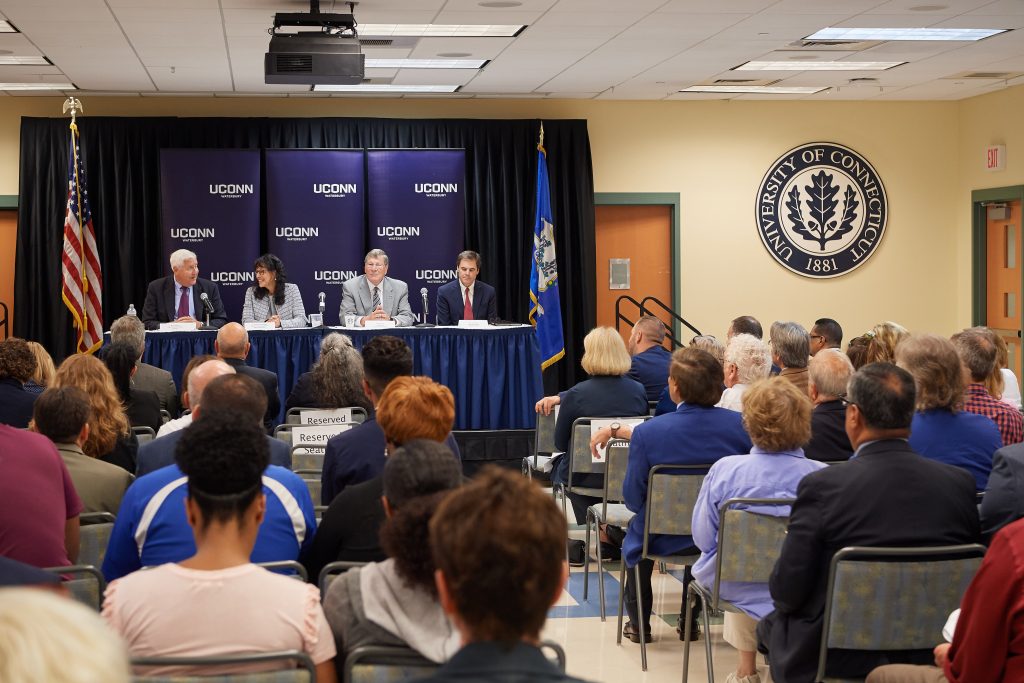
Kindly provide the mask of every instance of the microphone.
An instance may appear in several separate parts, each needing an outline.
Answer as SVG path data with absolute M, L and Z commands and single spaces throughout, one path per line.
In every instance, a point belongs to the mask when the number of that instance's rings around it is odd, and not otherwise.
M 416 327 L 434 327 L 434 325 L 428 322 L 428 290 L 424 286 L 420 291 L 422 302 L 422 322 Z
M 201 292 L 200 297 L 204 307 L 206 315 L 205 316 L 205 325 L 208 329 L 210 326 L 209 319 L 210 321 L 210 315 L 214 312 L 214 308 L 206 292 Z
M 325 313 L 325 292 L 319 292 L 318 296 L 319 298 L 319 312 L 321 316 Z

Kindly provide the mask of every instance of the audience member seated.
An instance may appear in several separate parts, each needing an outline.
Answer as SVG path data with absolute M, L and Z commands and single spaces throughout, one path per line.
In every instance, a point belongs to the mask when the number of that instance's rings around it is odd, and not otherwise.
M 16 428 L 27 428 L 32 416 L 33 404 L 38 394 L 25 390 L 25 383 L 31 379 L 36 369 L 36 360 L 26 341 L 19 338 L 12 337 L 0 342 L 0 424 L 6 424 Z
M 250 417 L 261 424 L 265 409 L 265 397 L 258 383 L 247 376 L 225 371 L 220 362 L 209 362 L 193 373 L 193 380 L 200 380 L 206 368 L 213 375 L 201 393 L 204 403 L 195 406 L 191 414 L 193 424 L 209 415 L 227 410 Z M 174 464 L 177 445 L 182 439 L 184 430 L 179 430 L 168 435 L 142 445 L 139 450 L 137 476 L 142 476 Z M 265 435 L 272 465 L 291 470 L 291 450 L 284 441 Z
M 245 363 L 252 345 L 248 339 L 248 333 L 242 325 L 232 322 L 224 325 L 218 332 L 215 344 L 215 350 L 218 357 L 232 367 L 237 373 L 247 375 L 261 384 L 265 392 L 267 400 L 267 408 L 263 423 L 266 430 L 271 431 L 277 422 L 281 404 L 278 389 L 278 379 L 276 374 L 270 371 L 250 366 Z
M 560 484 L 568 484 L 571 455 L 568 451 L 573 422 L 580 417 L 620 417 L 649 415 L 647 397 L 643 385 L 626 376 L 631 366 L 631 359 L 618 333 L 610 327 L 597 327 L 589 332 L 584 339 L 584 353 L 580 364 L 590 377 L 562 394 L 543 398 L 535 405 L 538 412 L 550 413 L 554 405 L 560 404 L 554 435 L 555 448 L 563 454 L 555 457 L 552 462 L 551 481 Z M 573 493 L 567 493 L 578 524 L 584 524 L 587 507 L 601 499 Z M 573 477 L 573 486 L 594 487 L 603 487 L 603 474 L 585 474 Z
M 374 416 L 372 412 L 366 421 L 329 439 L 326 445 L 322 479 L 322 504 L 328 505 L 348 486 L 368 481 L 382 474 L 385 460 L 385 435 Z M 362 350 L 363 375 L 362 388 L 365 395 L 372 404 L 376 405 L 390 383 L 397 377 L 411 375 L 413 370 L 412 351 L 405 342 L 395 336 L 381 335 L 370 339 Z M 448 434 L 446 443 L 457 458 L 461 456 L 453 435 Z
M 112 345 L 123 341 L 136 350 L 136 371 L 132 378 L 132 386 L 136 389 L 144 391 L 152 391 L 158 395 L 161 409 L 167 411 L 172 418 L 177 417 L 180 411 L 178 391 L 170 372 L 152 365 L 141 362 L 145 349 L 145 326 L 139 318 L 133 315 L 119 317 L 111 326 L 110 335 Z
M 138 443 L 130 428 L 130 424 L 123 405 L 115 387 L 113 377 L 103 362 L 91 355 L 78 354 L 67 357 L 61 364 L 54 377 L 53 387 L 74 386 L 84 391 L 89 398 L 91 411 L 88 438 L 82 447 L 86 455 L 120 467 L 130 473 L 135 473 Z
M 1001 436 L 994 422 L 988 418 L 961 410 L 964 391 L 964 384 L 960 361 L 952 342 L 936 335 L 922 334 L 907 337 L 897 348 L 897 364 L 913 376 L 916 387 L 916 408 L 910 436 L 910 447 L 927 458 L 962 468 L 973 475 L 978 492 L 985 489 L 994 452 L 1002 446 Z
M 640 638 L 633 566 L 640 565 L 640 593 L 643 604 L 643 632 L 648 642 L 651 638 L 650 619 L 652 604 L 651 576 L 654 563 L 648 559 L 641 560 L 649 474 L 654 465 L 709 465 L 726 456 L 749 452 L 753 445 L 743 426 L 740 413 L 715 406 L 722 394 L 723 372 L 721 364 L 708 353 L 691 347 L 674 351 L 668 384 L 673 398 L 679 405 L 676 412 L 651 419 L 633 429 L 623 489 L 624 503 L 635 515 L 629 524 L 622 547 L 624 560 L 628 568 L 625 590 L 625 602 L 629 617 L 622 634 L 637 644 Z M 692 539 L 687 536 L 655 535 L 649 537 L 648 549 L 652 554 L 666 555 L 695 551 Z M 688 566 L 684 578 L 684 595 L 690 580 L 690 571 Z
M 0 478 L 0 557 L 5 557 L 38 567 L 68 566 L 77 560 L 79 551 L 79 515 L 82 510 L 82 504 L 75 490 L 69 472 L 53 444 L 43 435 L 0 424 L 0 452 L 2 456 L 3 474 Z
M 209 280 L 197 277 L 199 272 L 197 255 L 186 249 L 179 249 L 171 253 L 169 260 L 173 275 L 157 279 L 149 283 L 141 317 L 146 329 L 158 330 L 162 322 L 191 323 L 199 330 L 203 325 L 202 321 L 208 319 L 210 328 L 219 328 L 228 322 L 217 284 Z M 206 315 L 203 294 L 207 296 L 212 312 Z
M 963 410 L 987 417 L 995 423 L 999 430 L 1003 445 L 1010 445 L 1024 441 L 1024 417 L 1019 410 L 1011 407 L 989 394 L 985 384 L 996 370 L 997 350 L 995 340 L 996 335 L 986 328 L 972 328 L 952 335 L 951 340 L 959 356 L 967 385 Z
M 842 329 L 838 322 L 830 318 L 822 318 L 816 320 L 809 333 L 809 348 L 811 356 L 815 355 L 820 351 L 824 349 L 841 349 L 841 345 L 843 334 Z
M 964 595 L 951 642 L 941 643 L 934 648 L 934 666 L 887 665 L 874 670 L 867 678 L 867 683 L 974 683 L 988 681 L 1024 681 L 1024 655 L 1018 646 L 1024 636 L 1024 621 L 1020 618 L 1024 607 L 1024 567 L 1019 559 L 1024 556 L 1024 522 L 1017 521 L 1006 527 L 996 535 L 979 568 Z
M 651 315 L 643 315 L 633 327 L 627 347 L 632 360 L 627 376 L 644 386 L 648 401 L 657 401 L 666 386 L 669 365 L 671 360 L 671 352 L 665 349 L 663 345 L 667 330 L 661 320 Z
M 849 340 L 846 353 L 850 359 L 855 371 L 860 369 L 863 365 L 867 364 L 867 354 L 871 339 L 868 333 Z
M 341 658 L 357 647 L 375 645 L 407 645 L 432 661 L 446 662 L 460 646 L 458 634 L 438 603 L 434 575 L 436 569 L 427 538 L 429 522 L 442 498 L 462 483 L 461 467 L 443 444 L 427 440 L 411 440 L 396 450 L 388 459 L 383 472 L 383 505 L 387 519 L 380 531 L 381 545 L 389 559 L 347 571 L 332 582 L 324 597 L 324 608 Z
M 992 466 L 984 496 L 979 507 L 981 528 L 984 538 L 989 539 L 1000 529 L 1008 524 L 1024 517 L 1024 442 L 1004 447 L 996 451 L 992 460 Z
M 150 427 L 156 433 L 162 425 L 162 417 L 160 413 L 160 401 L 155 392 L 132 388 L 132 378 L 136 371 L 136 362 L 135 349 L 124 343 L 114 343 L 107 348 L 103 359 L 112 376 L 119 397 L 132 427 L 141 426 Z
M 829 347 L 821 350 L 810 360 L 808 392 L 814 406 L 811 418 L 811 439 L 803 448 L 806 457 L 812 460 L 831 462 L 848 460 L 853 452 L 845 427 L 846 407 L 842 400 L 846 395 L 848 382 L 854 371 L 848 356 L 838 349 Z
M 991 331 L 995 341 L 997 350 L 997 363 L 991 377 L 986 383 L 986 387 L 991 395 L 998 398 L 1017 410 L 1021 410 L 1021 393 L 1017 378 L 1013 371 L 1008 367 L 1009 363 L 1008 347 L 1002 335 L 994 332 L 988 328 L 982 328 Z
M 116 515 L 125 492 L 133 479 L 132 475 L 115 465 L 100 461 L 85 454 L 82 447 L 88 440 L 91 411 L 88 396 L 75 386 L 46 389 L 35 403 L 32 427 L 37 432 L 51 440 L 56 447 L 68 471 L 85 513 L 108 512 Z
M 739 412 L 743 410 L 743 395 L 749 385 L 760 379 L 767 378 L 770 374 L 772 362 L 769 349 L 761 340 L 749 334 L 739 333 L 730 337 L 725 350 L 723 367 L 725 389 L 716 407 L 725 408 Z
M 208 361 L 216 360 L 220 363 L 219 367 L 223 370 L 223 366 L 227 366 L 233 373 L 233 369 L 215 356 L 207 354 L 202 354 L 192 357 L 186 365 L 182 373 L 180 405 L 188 412 L 163 424 L 157 434 L 158 438 L 187 427 L 192 423 L 191 409 L 199 404 L 201 396 L 201 390 L 209 379 L 216 375 L 203 373 L 203 380 L 196 380 L 194 393 L 190 394 L 188 389 L 193 371 Z
M 321 344 L 319 359 L 311 370 L 300 375 L 286 401 L 284 410 L 300 407 L 327 409 L 351 407 L 362 407 L 369 417 L 372 413 L 372 404 L 363 390 L 363 362 L 360 352 L 354 348 L 350 336 L 335 332 L 324 337 Z
M 255 284 L 246 290 L 241 320 L 243 324 L 251 322 L 271 322 L 278 328 L 297 328 L 306 327 L 307 321 L 300 291 L 298 285 L 288 282 L 283 262 L 275 254 L 267 253 L 257 258 L 254 264 Z
M 27 343 L 36 360 L 36 368 L 32 376 L 24 385 L 24 389 L 31 393 L 40 394 L 49 386 L 53 379 L 56 369 L 51 356 L 42 345 L 37 342 L 29 341 Z
M 776 321 L 771 326 L 769 345 L 771 346 L 773 363 L 781 368 L 779 375 L 790 381 L 802 392 L 806 394 L 808 389 L 808 381 L 809 337 L 807 332 L 799 323 Z
M 266 570 L 251 563 L 258 560 L 260 538 L 274 521 L 266 483 L 267 473 L 273 470 L 264 434 L 255 418 L 235 419 L 228 412 L 208 416 L 186 429 L 176 453 L 175 476 L 188 481 L 173 484 L 184 494 L 174 501 L 179 517 L 187 519 L 186 531 L 194 538 L 194 544 L 175 561 L 116 580 L 108 586 L 102 607 L 105 620 L 123 637 L 133 657 L 208 656 L 293 650 L 307 653 L 316 664 L 318 681 L 336 681 L 333 661 L 335 646 L 314 586 Z M 249 672 L 280 668 L 280 663 L 244 666 L 147 667 L 135 673 L 159 676 L 202 675 Z
M 707 352 L 715 358 L 719 363 L 724 365 L 725 345 L 712 335 L 696 335 L 691 340 L 689 346 L 703 350 Z
M 193 537 L 187 522 L 184 503 L 187 494 L 186 477 L 178 465 L 170 465 L 139 478 L 130 486 L 123 499 L 108 547 L 102 570 L 108 581 L 122 577 L 141 568 L 181 561 L 196 552 Z M 307 486 L 299 476 L 282 467 L 271 464 L 263 471 L 263 492 L 266 499 L 266 513 L 255 542 L 251 557 L 253 562 L 296 560 L 308 549 L 316 528 L 314 508 Z M 208 423 L 201 433 L 216 433 L 219 425 L 225 440 L 258 420 L 255 411 L 241 412 L 228 407 L 206 410 L 203 419 L 195 421 L 195 427 Z M 192 458 L 195 439 L 189 440 L 190 427 L 182 432 L 175 449 L 175 458 L 181 458 L 183 453 Z M 249 440 L 243 453 L 264 463 L 269 460 L 267 440 L 264 433 L 258 449 L 251 449 Z M 252 385 L 234 374 L 213 382 L 236 382 L 233 394 L 241 383 L 249 391 Z M 218 453 L 204 446 L 204 455 L 214 459 Z
M 749 334 L 759 340 L 763 340 L 763 330 L 759 321 L 752 316 L 739 316 L 731 321 L 727 333 L 727 340 L 739 334 Z
M 865 363 L 885 362 L 895 363 L 897 346 L 910 334 L 906 328 L 894 322 L 886 321 L 875 326 L 867 335 L 867 348 L 865 354 Z
M 5 588 L 0 591 L 0 633 L 5 634 L 0 640 L 0 680 L 13 683 L 129 683 L 131 679 L 127 650 L 119 637 L 110 630 L 96 611 L 59 594 L 35 588 Z
M 0 588 L 27 587 L 51 589 L 63 595 L 63 590 L 61 576 L 19 561 L 0 556 Z
M 384 494 L 382 473 L 384 469 L 386 454 L 415 439 L 427 439 L 443 444 L 449 438 L 455 415 L 453 395 L 449 389 L 425 377 L 403 377 L 394 378 L 381 396 L 377 409 L 378 429 L 382 429 L 381 462 L 378 472 L 367 481 L 347 486 L 331 503 L 323 515 L 320 529 L 304 562 L 310 576 L 317 576 L 324 565 L 334 561 L 382 561 L 387 558 L 380 546 L 379 530 L 385 519 L 382 498 Z M 453 460 L 461 470 L 461 461 L 452 453 Z
M 749 454 L 729 456 L 717 461 L 710 469 L 702 485 L 692 518 L 693 542 L 702 552 L 693 569 L 693 577 L 710 589 L 714 585 L 721 506 L 731 498 L 794 498 L 799 483 L 804 476 L 826 465 L 806 459 L 801 447 L 811 437 L 811 401 L 786 379 L 776 377 L 756 382 L 747 393 L 741 417 L 754 446 Z M 773 609 L 767 583 L 723 582 L 720 588 L 720 596 L 743 611 L 724 613 L 724 640 L 739 651 L 739 663 L 736 671 L 727 677 L 727 683 L 760 683 L 756 662 L 756 623 Z M 788 516 L 790 507 L 765 505 L 745 508 L 754 513 L 775 516 Z
M 422 683 L 544 681 L 553 683 L 579 681 L 561 672 L 537 647 L 549 608 L 561 597 L 569 572 L 565 564 L 566 520 L 550 496 L 526 478 L 489 466 L 471 483 L 446 496 L 430 523 L 430 542 L 437 571 L 435 576 L 440 602 L 461 634 L 463 648 Z
M 907 442 L 914 414 L 915 398 L 914 378 L 907 371 L 887 363 L 868 364 L 854 374 L 848 386 L 847 431 L 855 452 L 850 461 L 833 465 L 805 476 L 799 484 L 782 550 L 768 583 L 775 610 L 758 623 L 759 651 L 767 654 L 773 681 L 814 681 L 818 661 L 827 578 L 832 555 L 845 546 L 943 546 L 977 542 L 979 532 L 972 477 L 962 470 L 918 456 Z M 858 678 L 884 663 L 926 663 L 932 654 L 929 650 L 884 652 L 834 649 L 828 652 L 828 678 Z

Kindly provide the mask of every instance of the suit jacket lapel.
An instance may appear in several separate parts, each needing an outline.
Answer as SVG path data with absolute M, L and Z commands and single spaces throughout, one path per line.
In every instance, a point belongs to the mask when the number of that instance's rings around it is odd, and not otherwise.
M 390 315 L 391 307 L 391 289 L 389 281 L 386 276 L 381 282 L 380 286 L 381 298 L 381 306 L 384 311 Z
M 174 321 L 177 317 L 176 313 L 177 309 L 176 292 L 176 282 L 173 276 L 166 278 L 165 291 L 165 299 L 168 303 L 167 313 L 168 321 Z

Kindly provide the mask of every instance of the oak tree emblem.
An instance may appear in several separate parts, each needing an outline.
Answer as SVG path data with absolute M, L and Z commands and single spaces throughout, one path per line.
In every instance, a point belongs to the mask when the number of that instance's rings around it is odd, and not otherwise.
M 859 205 L 856 192 L 851 185 L 847 185 L 842 198 L 843 205 L 841 213 L 837 213 L 839 202 L 836 198 L 841 186 L 833 183 L 834 176 L 822 170 L 811 176 L 811 184 L 803 187 L 808 197 L 804 202 L 806 208 L 801 206 L 801 194 L 799 186 L 795 185 L 788 194 L 785 204 L 789 219 L 793 224 L 793 231 L 805 238 L 817 242 L 822 252 L 826 250 L 827 243 L 841 238 L 853 229 L 857 215 L 856 211 Z

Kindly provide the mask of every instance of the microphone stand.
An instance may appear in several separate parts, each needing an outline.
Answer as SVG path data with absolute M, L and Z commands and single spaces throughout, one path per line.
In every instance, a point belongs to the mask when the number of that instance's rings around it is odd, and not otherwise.
M 421 292 L 422 300 L 423 321 L 419 324 L 415 327 L 424 328 L 432 328 L 436 326 L 428 321 L 428 296 L 425 289 Z

